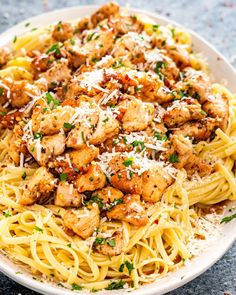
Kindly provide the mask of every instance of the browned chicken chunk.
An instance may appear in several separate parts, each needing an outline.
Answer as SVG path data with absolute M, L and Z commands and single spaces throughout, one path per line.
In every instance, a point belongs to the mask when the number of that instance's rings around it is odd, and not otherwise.
M 118 255 L 122 253 L 124 247 L 124 243 L 122 233 L 117 231 L 117 232 L 114 233 L 111 238 L 100 238 L 99 240 L 99 236 L 97 236 L 99 243 L 94 242 L 94 247 L 96 251 L 106 256 L 110 256 L 110 257 Z
M 118 4 L 117 3 L 112 1 L 113 2 L 109 2 L 100 7 L 100 8 L 91 15 L 91 19 L 92 23 L 94 26 L 98 24 L 101 21 L 112 16 L 114 16 L 120 12 L 120 8 Z
M 71 24 L 66 22 L 61 22 L 61 21 L 56 25 L 55 26 L 52 35 L 55 40 L 62 42 L 68 39 L 73 37 L 73 28 Z
M 58 185 L 54 201 L 54 203 L 56 206 L 67 207 L 80 207 L 82 202 L 83 195 L 80 194 L 73 186 L 73 184 L 71 184 L 65 181 L 61 181 Z

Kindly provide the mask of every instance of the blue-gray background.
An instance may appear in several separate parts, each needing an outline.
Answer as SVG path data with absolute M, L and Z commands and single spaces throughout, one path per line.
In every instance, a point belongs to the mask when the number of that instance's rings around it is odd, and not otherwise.
M 232 58 L 236 55 L 236 0 L 161 0 L 130 0 L 128 1 L 117 1 L 122 5 L 129 3 L 131 6 L 155 12 L 168 17 L 194 30 L 199 33 L 209 41 L 234 64 L 236 68 L 236 58 Z M 225 294 L 236 295 L 236 243 L 231 250 L 226 253 L 223 258 L 204 274 L 187 285 L 172 292 L 168 295 L 212 295 Z M 0 0 L 0 33 L 13 25 L 29 17 L 48 11 L 60 8 L 86 4 L 101 4 L 107 1 L 77 0 L 44 0 L 40 1 L 26 0 Z M 4 276 L 0 274 L 0 295 L 36 295 L 38 294 L 21 286 Z

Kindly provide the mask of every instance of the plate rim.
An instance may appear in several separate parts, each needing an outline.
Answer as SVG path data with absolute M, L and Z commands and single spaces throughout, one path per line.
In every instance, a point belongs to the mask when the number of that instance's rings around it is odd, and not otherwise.
M 148 284 L 149 287 L 145 289 L 141 287 L 140 289 L 132 291 L 132 294 L 141 294 L 145 295 L 164 294 L 167 292 L 172 291 L 186 284 L 202 274 L 219 260 L 232 246 L 236 240 L 236 231 L 235 232 L 235 236 L 230 237 L 226 247 L 221 247 L 219 252 L 212 261 L 204 266 L 204 267 L 190 275 L 186 276 L 178 282 L 171 282 L 156 293 L 156 289 L 158 286 L 158 281 Z M 8 267 L 8 264 L 0 263 L 0 272 L 20 284 L 30 289 L 42 294 L 53 295 L 67 295 L 76 294 L 73 291 L 56 287 L 46 283 L 42 283 L 29 277 L 25 274 L 21 275 L 17 275 L 13 269 Z M 79 10 L 94 10 L 100 6 L 98 5 L 77 5 L 50 11 L 28 18 L 27 18 L 6 30 L 0 34 L 0 39 L 3 39 L 2 44 L 7 44 L 6 40 L 11 41 L 13 35 L 16 31 L 20 31 L 21 34 L 30 30 L 24 26 L 28 22 L 36 22 L 48 17 L 50 18 L 55 16 L 60 13 L 64 14 L 68 13 L 74 9 Z M 159 19 L 164 22 L 183 28 L 202 43 L 206 45 L 212 51 L 219 56 L 236 78 L 236 70 L 230 63 L 223 54 L 203 37 L 194 31 L 175 21 L 165 16 L 138 8 L 130 7 L 128 12 L 141 14 L 155 19 Z M 88 294 L 88 291 L 80 291 L 80 295 Z M 120 295 L 124 289 L 113 292 Z M 101 291 L 97 294 L 107 293 L 105 294 L 111 294 L 111 293 Z M 15 263 L 10 260 L 10 264 L 16 265 Z M 1 257 L 5 257 L 0 254 L 0 261 L 2 260 Z M 236 223 L 234 222 L 234 226 L 236 230 Z M 199 256 L 195 258 L 198 259 Z

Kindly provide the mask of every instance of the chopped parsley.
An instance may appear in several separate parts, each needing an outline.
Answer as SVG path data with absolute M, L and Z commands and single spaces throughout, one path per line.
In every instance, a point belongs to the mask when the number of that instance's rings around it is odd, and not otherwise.
M 199 112 L 203 115 L 207 115 L 207 113 L 203 110 L 202 110 Z
M 100 237 L 96 237 L 95 242 L 94 240 L 94 244 L 95 246 L 100 245 L 104 245 L 106 241 L 105 239 Z
M 2 96 L 3 92 L 3 88 L 0 87 L 0 96 Z
M 86 144 L 86 141 L 85 136 L 83 131 L 82 130 L 81 135 L 82 139 L 84 144 Z
M 116 60 L 112 66 L 112 68 L 117 69 L 115 68 L 125 67 L 125 66 L 122 62 L 121 60 Z
M 115 247 L 116 243 L 117 242 L 113 239 L 109 239 L 107 242 L 109 246 L 114 247 Z
M 129 158 L 123 162 L 123 164 L 126 168 L 127 167 L 131 166 L 133 162 L 133 158 Z
M 30 24 L 30 22 L 29 22 L 25 24 L 25 27 L 28 27 Z
M 26 174 L 25 170 L 21 177 L 24 181 L 25 180 L 27 175 Z
M 8 113 L 6 111 L 2 111 L 1 113 L 0 111 L 0 115 L 4 116 Z
M 43 229 L 37 226 L 36 227 L 35 225 L 34 230 L 39 232 L 42 233 L 43 233 Z
M 221 225 L 223 223 L 227 223 L 233 220 L 234 219 L 236 219 L 236 214 L 235 214 L 228 216 L 224 217 L 221 221 Z
M 109 211 L 112 209 L 113 209 L 114 206 L 118 205 L 123 203 L 123 198 L 118 198 L 120 199 L 114 199 L 114 201 L 109 204 L 108 212 Z
M 130 144 L 134 147 L 140 147 L 142 151 L 145 147 L 145 143 L 142 141 L 138 141 L 136 140 L 134 141 Z
M 109 117 L 106 118 L 101 122 L 105 123 L 109 121 Z
M 14 36 L 13 42 L 14 44 L 17 40 L 17 36 Z
M 61 51 L 60 52 L 60 47 L 58 43 L 53 44 L 49 49 L 48 49 L 46 53 L 49 54 L 50 53 L 54 53 L 58 55 L 60 55 Z
M 93 177 L 89 177 L 89 181 L 91 182 L 95 179 Z
M 161 25 L 156 24 L 152 26 L 154 32 L 158 30 L 160 26 Z
M 60 180 L 62 181 L 66 181 L 67 179 L 67 174 L 65 173 L 61 173 L 60 176 Z
M 154 70 L 156 74 L 157 73 L 160 79 L 164 78 L 163 77 L 162 72 L 161 74 L 161 69 L 166 69 L 166 63 L 162 61 L 158 61 L 156 64 L 156 65 Z
M 96 32 L 91 33 L 89 36 L 88 34 L 87 41 L 87 42 L 91 41 Z
M 75 128 L 75 125 L 71 124 L 67 122 L 63 124 L 63 127 L 66 129 L 70 130 Z
M 33 136 L 35 140 L 40 139 L 40 141 L 41 141 L 43 137 L 42 133 L 38 132 L 36 133 L 34 133 Z
M 162 133 L 155 131 L 157 132 L 155 132 L 153 137 L 157 139 L 157 140 L 166 141 L 168 140 L 168 138 L 166 134 L 162 135 L 160 134 Z
M 170 155 L 169 158 L 170 163 L 175 163 L 179 162 L 179 158 L 177 154 L 175 153 L 174 153 Z
M 70 249 L 72 247 L 71 244 L 67 244 L 67 245 Z
M 103 200 L 98 197 L 97 195 L 93 195 L 90 201 L 88 201 L 92 203 L 93 202 L 97 203 L 99 208 L 102 209 L 104 204 L 103 205 Z
M 108 287 L 104 289 L 109 290 L 123 289 L 125 284 L 125 281 L 121 280 L 116 282 L 111 282 L 108 286 Z
M 5 212 L 3 212 L 3 216 L 6 218 L 11 217 L 11 213 L 7 211 Z
M 51 103 L 53 103 L 53 108 L 56 107 L 60 105 L 60 102 L 56 99 L 53 97 L 51 93 L 47 92 L 46 95 L 47 102 L 50 106 Z
M 82 286 L 78 285 L 75 283 L 74 283 L 70 286 L 72 286 L 72 290 L 75 291 L 80 291 L 84 288 Z
M 124 270 L 124 268 L 125 266 L 128 270 L 130 276 L 131 274 L 131 273 L 134 268 L 133 263 L 128 262 L 130 261 L 126 261 L 120 265 L 119 272 L 123 272 Z

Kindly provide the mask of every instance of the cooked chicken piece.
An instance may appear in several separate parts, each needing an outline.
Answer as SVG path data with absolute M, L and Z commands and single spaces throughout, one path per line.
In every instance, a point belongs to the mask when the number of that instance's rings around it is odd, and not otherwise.
M 99 116 L 98 110 L 95 108 L 91 108 L 89 112 L 86 116 L 82 116 L 78 124 L 74 125 L 77 126 L 69 132 L 66 144 L 67 144 L 67 147 L 76 148 L 74 149 L 79 149 L 86 146 L 89 139 L 94 129 L 97 124 Z
M 92 145 L 89 146 L 85 145 L 85 146 L 80 149 L 81 150 L 76 150 L 69 152 L 68 153 L 72 166 L 78 168 L 78 169 L 92 162 L 99 154 L 99 149 L 96 147 Z
M 111 203 L 112 203 L 116 200 L 122 199 L 123 197 L 123 193 L 119 190 L 111 186 L 108 186 L 104 188 L 99 190 L 94 191 L 92 195 L 92 198 L 96 198 L 95 197 L 102 200 L 103 202 L 103 209 L 109 209 Z
M 62 82 L 68 82 L 71 77 L 71 71 L 68 66 L 68 60 L 66 59 L 61 59 L 50 68 L 45 72 L 39 75 L 40 79 L 44 79 L 47 83 L 48 87 L 49 87 L 53 84 L 59 84 Z
M 190 63 L 189 54 L 187 50 L 181 45 L 180 44 L 168 45 L 168 42 L 166 46 L 163 47 L 167 50 L 167 53 L 172 60 L 177 64 L 177 66 L 182 68 L 188 66 Z
M 68 43 L 66 47 L 69 53 L 69 59 L 73 66 L 76 68 L 83 64 L 87 61 L 91 61 L 95 59 L 99 59 L 103 57 L 112 46 L 114 41 L 114 34 L 111 30 L 105 31 L 101 31 L 93 30 L 87 38 L 87 43 L 86 43 L 82 46 L 76 45 L 78 44 L 73 45 Z
M 43 54 L 38 55 L 35 57 L 34 58 L 31 63 L 33 68 L 37 70 L 39 72 L 44 72 L 49 69 L 49 68 L 55 60 L 54 56 L 43 53 Z
M 106 177 L 102 170 L 101 169 L 97 164 L 93 165 L 93 163 L 89 168 L 87 172 L 85 174 L 81 175 L 78 176 L 75 182 L 75 185 L 79 192 L 92 191 L 99 189 L 104 187 L 106 183 Z
M 63 217 L 63 220 L 66 227 L 71 230 L 82 238 L 86 239 L 92 235 L 95 230 L 99 227 L 100 218 L 99 217 L 99 209 L 97 204 L 93 203 L 90 207 L 86 208 L 83 208 L 83 210 L 71 210 L 67 211 Z
M 147 127 L 152 121 L 154 117 L 154 107 L 153 105 L 149 103 L 145 103 L 137 99 L 133 99 L 133 100 L 125 102 L 124 102 L 126 109 L 126 111 L 122 119 L 123 126 L 122 124 L 122 126 L 124 130 L 131 132 L 136 131 L 140 131 L 146 129 Z
M 0 128 L 6 128 L 10 129 L 10 130 L 14 128 L 15 124 L 19 123 L 25 115 L 25 113 L 23 112 L 17 111 L 8 113 L 6 115 L 4 110 L 2 114 L 0 114 Z
M 23 81 L 14 81 L 14 82 L 11 89 L 10 101 L 12 106 L 17 108 L 21 108 L 22 107 L 32 100 L 32 97 L 35 96 L 39 95 L 40 93 L 37 87 L 34 86 L 25 81 L 21 80 Z
M 84 31 L 84 30 L 88 30 L 92 29 L 93 26 L 92 25 L 91 21 L 89 17 L 85 17 L 81 19 L 80 19 L 77 24 L 77 28 L 76 28 L 79 33 L 80 31 L 80 33 Z
M 118 189 L 125 193 L 128 193 L 141 194 L 142 190 L 142 183 L 141 176 L 129 170 L 127 170 L 127 167 L 131 167 L 133 169 L 138 168 L 132 163 L 133 159 L 125 157 L 126 156 L 116 155 L 109 163 L 109 165 L 113 173 L 111 176 L 110 181 L 112 185 L 113 186 Z
M 186 99 L 174 101 L 167 109 L 164 114 L 163 119 L 164 123 L 170 128 L 179 126 L 189 121 L 202 119 L 206 117 L 206 113 L 201 109 L 201 106 L 196 100 L 187 98 Z
M 111 211 L 107 212 L 107 217 L 110 219 L 117 219 L 123 221 L 125 221 L 131 224 L 138 226 L 142 226 L 146 225 L 149 221 L 147 214 L 145 210 L 142 206 L 140 200 L 140 196 L 136 194 L 128 194 L 123 198 L 124 204 L 120 204 L 115 206 Z
M 122 139 L 118 136 L 116 136 L 108 139 L 99 147 L 100 153 L 107 152 L 113 152 L 111 151 L 120 152 L 128 152 L 133 150 L 133 149 L 132 145 L 129 145 L 125 144 L 125 139 Z
M 61 21 L 56 24 L 55 26 L 52 35 L 52 37 L 56 40 L 60 42 L 62 42 L 68 39 L 73 37 L 73 28 L 71 24 L 66 22 L 61 22 Z
M 19 203 L 22 205 L 32 205 L 32 204 L 45 201 L 50 195 L 53 191 L 55 187 L 56 181 L 53 176 L 46 168 L 42 167 L 41 167 L 36 170 L 36 171 L 33 176 L 25 187 L 23 191 L 23 194 L 19 196 Z
M 209 78 L 204 72 L 195 70 L 193 68 L 187 67 L 182 71 L 183 80 L 179 82 L 175 85 L 175 88 L 180 90 L 181 91 L 187 91 L 191 97 L 198 99 L 201 104 L 203 104 L 206 100 L 207 102 L 210 91 L 210 80 Z
M 119 122 L 114 118 L 112 113 L 105 111 L 101 111 L 99 114 L 99 119 L 95 130 L 91 137 L 89 139 L 89 143 L 92 144 L 99 144 L 103 142 L 107 139 L 119 133 Z
M 144 25 L 143 24 L 136 16 L 127 16 L 123 15 L 119 17 L 119 20 L 112 18 L 108 19 L 108 26 L 113 28 L 115 35 L 119 35 L 118 36 L 126 34 L 130 32 L 134 32 L 141 33 L 143 30 Z
M 7 47 L 1 47 L 0 50 L 0 67 L 1 67 L 7 64 L 7 62 L 11 59 L 12 55 L 12 54 L 9 48 Z
M 211 173 L 212 169 L 211 165 L 210 165 L 204 160 L 198 157 L 194 152 L 191 141 L 187 138 L 182 135 L 173 135 L 172 137 L 171 135 L 170 149 L 163 155 L 178 169 L 185 168 L 189 176 L 190 176 L 196 172 L 201 176 L 209 175 Z
M 112 16 L 114 16 L 119 15 L 120 9 L 119 5 L 115 2 L 111 1 L 113 2 L 109 2 L 103 5 L 91 15 L 91 20 L 93 25 L 95 26 L 101 21 Z
M 20 154 L 22 151 L 25 155 L 27 152 L 27 148 L 25 151 L 25 143 L 22 139 L 23 133 L 23 131 L 20 125 L 15 125 L 13 131 L 11 141 L 10 139 L 8 151 L 9 155 L 16 165 L 18 166 L 20 162 Z
M 103 239 L 102 237 L 101 243 L 96 244 L 96 239 L 95 242 L 94 247 L 96 250 L 98 252 L 102 254 L 110 257 L 118 255 L 122 253 L 123 251 L 124 246 L 124 242 L 122 233 L 117 231 L 118 232 L 115 232 L 111 238 L 109 238 Z M 99 236 L 96 237 L 99 239 Z M 113 245 L 114 243 L 114 247 Z
M 165 168 L 158 166 L 156 166 L 149 170 L 144 172 L 142 175 L 142 199 L 147 202 L 154 202 L 152 203 L 159 201 L 166 188 L 172 184 L 173 183 L 173 179 Z
M 209 96 L 209 101 L 205 102 L 203 106 L 204 111 L 209 115 L 214 118 L 220 118 L 221 120 L 221 122 L 219 126 L 223 131 L 225 131 L 227 127 L 229 115 L 229 103 L 227 97 L 223 96 L 225 95 L 220 95 L 212 96 L 214 95 Z
M 211 135 L 221 124 L 221 120 L 217 118 L 211 118 L 207 117 L 197 122 L 189 122 L 184 124 L 179 128 L 178 129 L 173 131 L 173 134 L 179 135 L 180 134 L 184 136 L 184 137 L 189 136 L 187 137 L 193 138 L 197 141 L 205 140 L 209 139 Z
M 40 142 L 40 138 L 37 139 L 32 141 L 32 140 L 28 141 L 27 146 L 27 147 L 29 151 L 38 163 L 42 166 L 46 166 L 47 163 L 55 157 L 60 155 L 64 152 L 65 148 L 65 135 L 63 134 L 54 134 L 56 135 L 44 136 Z
M 52 110 L 46 110 L 45 113 L 41 114 L 36 113 L 32 115 L 32 129 L 35 133 L 39 132 L 46 135 L 52 135 L 56 133 L 59 133 L 64 127 L 64 123 L 68 123 L 73 115 L 75 114 L 75 109 L 69 106 L 65 106 L 63 107 L 57 107 L 56 109 Z
M 112 54 L 115 58 L 122 57 L 128 57 L 132 63 L 138 64 L 139 63 L 143 63 L 145 62 L 144 51 L 150 48 L 150 43 L 146 40 L 145 40 L 143 36 L 135 32 L 130 32 L 117 39 L 117 40 L 112 50 Z
M 73 186 L 73 184 L 71 184 L 65 181 L 61 181 L 58 185 L 54 201 L 54 203 L 56 206 L 67 207 L 80 207 L 82 202 L 83 195 L 79 193 L 78 192 Z

